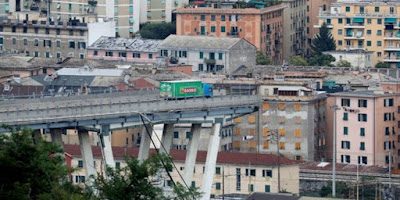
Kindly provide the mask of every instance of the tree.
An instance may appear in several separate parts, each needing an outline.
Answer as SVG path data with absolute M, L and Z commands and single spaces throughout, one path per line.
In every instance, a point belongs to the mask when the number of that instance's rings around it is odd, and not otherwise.
M 309 64 L 313 66 L 328 66 L 332 67 L 333 66 L 332 63 L 333 62 L 336 60 L 332 55 L 328 54 L 313 54 L 309 59 Z
M 165 169 L 169 171 L 172 170 L 171 159 L 168 155 L 162 154 L 152 154 L 152 156 L 145 161 L 141 162 L 134 158 L 125 158 L 127 166 L 120 169 L 115 169 L 107 168 L 105 176 L 99 175 L 95 178 L 94 185 L 98 191 L 101 199 L 127 200 L 140 199 L 156 200 L 161 199 L 180 199 L 197 199 L 201 194 L 196 189 L 192 187 L 188 189 L 180 184 L 176 184 L 173 188 L 175 193 L 171 196 L 165 196 L 161 187 L 157 187 L 153 182 L 157 182 L 156 176 Z
M 60 147 L 55 144 L 43 141 L 42 139 L 35 139 L 35 145 L 33 143 L 31 130 L 24 129 L 16 131 L 10 130 L 10 135 L 0 134 L 0 199 L 41 199 L 45 200 L 56 199 L 71 199 L 75 200 L 82 199 L 91 199 L 82 194 L 82 190 L 78 187 L 73 185 L 68 179 L 68 168 L 64 163 L 64 158 L 58 155 L 63 152 Z
M 336 182 L 336 198 L 347 198 L 348 196 L 349 189 L 346 184 L 347 183 L 341 182 Z M 319 195 L 322 197 L 333 197 L 331 196 L 332 192 L 332 183 L 330 180 L 327 185 L 322 187 L 319 192 Z
M 143 24 L 139 32 L 142 38 L 151 39 L 164 39 L 170 35 L 171 34 L 176 34 L 176 26 L 175 22 L 169 23 L 165 22 L 162 22 L 158 23 L 147 23 Z
M 329 29 L 326 24 L 327 23 L 323 23 L 319 30 L 319 34 L 318 34 L 313 38 L 311 48 L 312 46 L 312 49 L 315 53 L 320 54 L 325 51 L 335 50 L 336 48 L 335 40 L 334 39 Z
M 290 59 L 290 65 L 295 66 L 306 66 L 309 64 L 300 56 L 292 56 Z
M 352 67 L 351 63 L 345 60 L 341 60 L 335 65 L 338 67 L 342 67 L 351 68 Z
M 375 68 L 390 68 L 390 64 L 379 61 L 375 66 Z
M 272 63 L 271 59 L 266 56 L 261 52 L 257 52 L 256 59 L 256 64 L 259 65 L 268 65 L 272 64 Z

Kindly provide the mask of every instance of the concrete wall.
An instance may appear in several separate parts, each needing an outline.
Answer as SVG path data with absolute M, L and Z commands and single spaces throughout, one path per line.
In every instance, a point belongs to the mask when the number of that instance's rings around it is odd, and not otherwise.
M 366 68 L 370 68 L 374 67 L 373 62 L 373 52 L 367 53 L 352 53 L 344 51 L 339 51 L 335 52 L 325 52 L 325 54 L 329 54 L 333 56 L 336 60 L 336 61 L 332 63 L 336 66 L 338 62 L 342 60 L 350 62 L 352 67 Z
M 241 40 L 230 49 L 229 58 L 229 63 L 227 67 L 227 71 L 229 74 L 236 70 L 237 69 L 242 65 L 246 66 L 247 67 L 251 67 L 255 65 L 256 63 L 256 47 L 251 44 L 247 41 Z
M 88 46 L 92 45 L 93 43 L 101 37 L 103 36 L 110 37 L 115 37 L 115 28 L 116 26 L 115 21 L 111 21 L 107 22 L 101 22 L 89 23 L 88 26 Z
M 119 61 L 119 60 L 131 62 L 142 63 L 155 63 L 156 61 L 156 57 L 159 56 L 159 52 L 134 52 L 105 50 L 97 50 L 91 49 L 89 50 L 88 51 L 88 59 L 98 60 L 102 60 Z M 121 52 L 126 53 L 126 57 L 120 57 L 119 54 Z M 106 52 L 113 52 L 113 56 L 106 56 Z M 135 57 L 134 59 L 133 54 L 140 54 L 140 58 Z M 96 50 L 97 52 L 97 56 L 93 54 Z M 152 57 L 151 59 L 150 57 L 150 53 Z

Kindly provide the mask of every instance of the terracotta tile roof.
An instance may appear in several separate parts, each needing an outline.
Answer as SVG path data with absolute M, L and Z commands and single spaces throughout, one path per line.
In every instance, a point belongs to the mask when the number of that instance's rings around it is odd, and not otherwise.
M 273 166 L 278 164 L 278 156 L 271 154 L 242 153 L 238 152 L 218 152 L 217 163 L 221 164 L 252 165 Z M 112 147 L 113 151 L 114 158 L 118 159 L 122 159 L 124 154 L 131 156 L 137 157 L 140 148 L 130 147 Z M 75 157 L 80 157 L 80 145 L 64 145 L 65 152 Z M 171 150 L 170 154 L 174 160 L 179 161 L 184 161 L 186 156 L 186 150 Z M 198 151 L 196 162 L 201 163 L 205 163 L 206 159 L 207 153 L 206 151 Z M 297 162 L 281 156 L 280 161 L 281 165 L 292 165 L 297 164 Z M 96 146 L 92 146 L 92 150 L 94 157 L 98 157 L 98 158 L 102 156 L 100 147 Z M 155 152 L 155 150 L 153 149 L 150 151 Z

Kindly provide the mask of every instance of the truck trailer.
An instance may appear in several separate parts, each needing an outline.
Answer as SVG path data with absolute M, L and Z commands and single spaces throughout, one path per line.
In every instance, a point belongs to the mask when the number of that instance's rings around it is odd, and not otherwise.
M 194 80 L 179 80 L 175 81 L 164 81 L 160 83 L 160 96 L 166 99 L 181 99 L 188 98 L 201 97 L 212 98 L 213 96 L 212 84 L 203 83 L 202 81 Z

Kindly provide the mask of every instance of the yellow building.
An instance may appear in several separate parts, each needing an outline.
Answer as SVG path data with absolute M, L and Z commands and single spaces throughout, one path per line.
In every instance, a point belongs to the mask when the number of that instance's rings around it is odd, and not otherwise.
M 373 63 L 374 65 L 380 61 L 382 62 L 389 63 L 393 68 L 400 67 L 400 2 L 394 1 L 378 1 L 364 0 L 356 1 L 351 1 L 332 3 L 330 11 L 321 11 L 319 14 L 319 24 L 314 27 L 319 27 L 325 22 L 331 30 L 332 35 L 336 41 L 337 50 L 348 50 L 360 49 L 370 51 L 374 51 L 373 58 Z
M 219 152 L 217 162 L 211 194 L 216 195 L 229 194 L 250 194 L 254 192 L 265 192 L 278 193 L 278 156 L 271 154 L 241 153 L 235 152 Z M 299 194 L 299 165 L 295 161 L 282 157 L 279 159 L 280 167 L 280 190 L 295 194 Z M 82 158 L 81 158 L 79 145 L 65 145 L 65 152 L 72 156 L 71 167 L 79 169 L 72 173 L 72 180 L 76 185 L 86 181 Z M 187 184 L 200 188 L 204 173 L 204 168 L 207 152 L 203 151 L 198 151 L 192 182 Z M 183 175 L 184 171 L 186 151 L 182 150 L 171 150 L 170 154 L 173 158 L 177 169 L 173 169 L 171 174 L 174 180 L 178 182 L 182 182 L 178 172 Z M 139 150 L 138 148 L 113 147 L 113 152 L 116 165 L 117 168 L 126 166 L 123 157 L 124 154 L 131 156 L 137 157 Z M 102 159 L 100 147 L 92 147 L 95 168 L 98 172 L 105 167 Z M 166 187 L 172 184 L 166 177 L 164 184 Z

